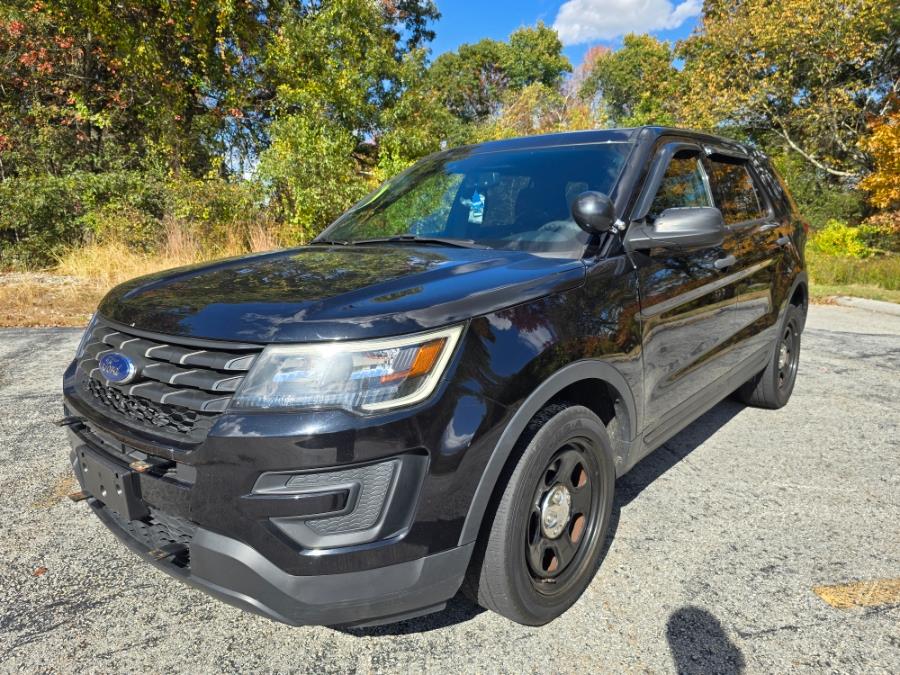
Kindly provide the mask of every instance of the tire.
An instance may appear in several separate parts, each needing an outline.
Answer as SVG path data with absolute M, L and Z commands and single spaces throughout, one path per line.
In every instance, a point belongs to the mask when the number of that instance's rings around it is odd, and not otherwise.
M 796 305 L 789 305 L 771 360 L 765 370 L 752 378 L 735 392 L 736 398 L 749 405 L 762 408 L 775 409 L 783 407 L 789 400 L 794 387 L 799 366 L 801 331 L 804 323 L 802 311 Z
M 516 447 L 521 458 L 505 472 L 508 477 L 496 503 L 492 519 L 483 526 L 464 592 L 477 603 L 518 623 L 535 626 L 546 624 L 560 615 L 580 597 L 595 574 L 604 545 L 612 511 L 615 473 L 609 436 L 601 420 L 586 407 L 555 404 L 543 409 L 529 425 Z

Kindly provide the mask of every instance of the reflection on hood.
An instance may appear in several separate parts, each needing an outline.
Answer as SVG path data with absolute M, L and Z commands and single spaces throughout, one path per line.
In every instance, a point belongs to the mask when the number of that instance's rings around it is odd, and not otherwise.
M 584 267 L 580 261 L 543 258 L 522 252 L 391 245 L 348 247 L 309 247 L 183 268 L 130 281 L 111 291 L 101 304 L 100 313 L 106 318 L 131 326 L 167 334 L 249 342 L 300 341 L 381 336 L 414 331 L 463 319 L 547 293 L 545 286 L 571 286 L 581 282 Z

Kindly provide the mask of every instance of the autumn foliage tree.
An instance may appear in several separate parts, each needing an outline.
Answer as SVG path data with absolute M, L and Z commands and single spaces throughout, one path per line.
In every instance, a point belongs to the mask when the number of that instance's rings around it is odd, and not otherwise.
M 882 114 L 900 85 L 899 14 L 896 3 L 883 0 L 782 0 L 706 0 L 699 29 L 678 47 L 678 55 L 684 62 L 683 81 L 680 87 L 678 118 L 688 125 L 732 134 L 736 131 L 772 143 L 772 135 L 814 168 L 834 177 L 856 181 L 871 169 L 871 156 L 858 141 L 867 134 L 869 120 Z
M 115 61 L 87 29 L 72 25 L 71 16 L 61 8 L 47 9 L 35 5 L 17 12 L 9 12 L 0 26 L 0 53 L 2 60 L 2 96 L 0 100 L 0 179 L 35 173 L 58 175 L 78 169 L 100 170 L 114 164 L 128 165 L 128 148 L 118 147 L 121 139 L 136 127 L 136 109 L 131 107 L 133 96 Z
M 878 118 L 870 124 L 871 135 L 861 141 L 862 148 L 873 157 L 874 170 L 860 182 L 860 187 L 870 193 L 870 201 L 875 206 L 884 209 L 900 209 L 900 109 Z

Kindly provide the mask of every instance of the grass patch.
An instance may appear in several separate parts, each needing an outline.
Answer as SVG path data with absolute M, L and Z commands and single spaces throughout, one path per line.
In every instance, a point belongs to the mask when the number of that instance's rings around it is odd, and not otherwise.
M 810 286 L 810 298 L 813 303 L 827 303 L 828 299 L 838 296 L 848 296 L 896 303 L 900 304 L 900 291 L 883 289 L 876 286 L 854 285 L 823 285 L 812 282 Z
M 0 327 L 33 327 L 56 326 L 82 327 L 86 325 L 105 291 L 102 287 L 84 280 L 43 273 L 0 274 Z
M 251 230 L 247 242 L 230 241 L 213 250 L 198 244 L 187 229 L 170 226 L 165 233 L 158 253 L 143 252 L 117 239 L 71 248 L 60 257 L 56 268 L 49 272 L 0 273 L 0 327 L 84 326 L 107 291 L 118 284 L 143 275 L 215 259 L 278 248 L 279 242 L 263 228 Z
M 130 279 L 147 274 L 220 258 L 224 258 L 279 248 L 279 241 L 270 231 L 261 227 L 251 229 L 248 238 L 244 241 L 233 238 L 216 247 L 208 247 L 199 242 L 189 229 L 175 225 L 169 225 L 164 232 L 159 250 L 155 252 L 147 252 L 139 250 L 120 239 L 113 238 L 103 242 L 71 248 L 59 258 L 55 273 L 87 281 L 105 290 Z
M 828 255 L 808 249 L 806 259 L 811 284 L 825 286 L 873 287 L 891 291 L 900 291 L 900 255 L 890 253 L 879 256 L 860 259 L 849 257 Z
M 60 258 L 57 268 L 50 272 L 0 274 L 0 327 L 84 326 L 107 291 L 119 283 L 138 276 L 199 261 L 200 256 L 186 253 L 179 255 L 153 255 L 137 252 L 121 242 L 110 242 L 71 249 Z
M 849 296 L 891 302 L 900 303 L 900 255 L 893 253 L 860 259 L 848 257 L 827 255 L 814 250 L 807 250 L 806 260 L 810 279 L 810 295 L 812 300 L 820 302 L 835 296 Z

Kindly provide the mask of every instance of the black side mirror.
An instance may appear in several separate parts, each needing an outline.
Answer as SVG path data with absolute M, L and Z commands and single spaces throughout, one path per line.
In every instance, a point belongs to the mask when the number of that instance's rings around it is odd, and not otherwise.
M 572 204 L 571 208 L 573 219 L 582 229 L 591 234 L 609 231 L 615 221 L 615 209 L 612 201 L 607 195 L 594 191 L 587 191 L 578 195 Z
M 658 247 L 669 248 L 712 248 L 720 245 L 724 242 L 725 226 L 720 210 L 712 207 L 667 208 L 654 222 L 652 226 L 646 225 L 633 225 L 629 229 L 625 245 L 632 250 L 650 249 Z

